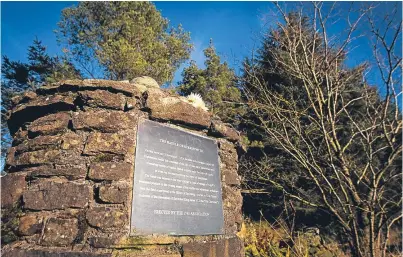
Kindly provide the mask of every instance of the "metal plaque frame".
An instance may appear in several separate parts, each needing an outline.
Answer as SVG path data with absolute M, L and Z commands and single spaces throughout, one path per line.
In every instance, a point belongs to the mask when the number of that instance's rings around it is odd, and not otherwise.
M 133 188 L 132 209 L 131 214 L 130 235 L 166 234 L 171 235 L 200 235 L 223 234 L 223 225 L 224 221 L 223 214 L 221 184 L 217 142 L 215 140 L 148 120 L 142 118 L 138 124 Z

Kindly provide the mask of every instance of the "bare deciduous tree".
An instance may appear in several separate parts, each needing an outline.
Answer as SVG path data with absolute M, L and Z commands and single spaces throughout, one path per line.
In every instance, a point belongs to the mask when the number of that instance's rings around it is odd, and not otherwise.
M 339 11 L 336 3 L 325 8 L 323 3 L 313 2 L 309 14 L 302 8 L 294 14 L 292 20 L 279 4 L 275 4 L 280 16 L 277 28 L 268 35 L 277 44 L 270 53 L 272 62 L 270 72 L 287 74 L 291 79 L 299 81 L 301 85 L 298 94 L 286 88 L 280 92 L 275 91 L 268 87 L 256 63 L 252 60 L 245 69 L 248 86 L 244 88 L 250 110 L 258 120 L 257 126 L 263 137 L 269 138 L 273 145 L 297 163 L 300 170 L 295 172 L 302 178 L 312 184 L 313 191 L 304 191 L 295 183 L 282 179 L 280 174 L 274 174 L 270 161 L 264 158 L 245 173 L 245 180 L 257 188 L 264 188 L 267 184 L 281 190 L 285 196 L 309 206 L 326 210 L 338 221 L 347 236 L 354 256 L 387 256 L 389 235 L 391 228 L 401 223 L 402 215 L 401 179 L 402 173 L 401 157 L 402 151 L 402 123 L 400 116 L 399 102 L 402 92 L 401 85 L 402 59 L 397 50 L 401 43 L 401 18 L 397 15 L 397 9 L 380 21 L 374 19 L 372 13 L 376 11 L 376 6 L 367 6 L 356 11 L 353 4 L 348 13 Z M 344 63 L 356 39 L 363 36 L 371 40 L 375 62 L 381 76 L 376 87 L 369 85 L 366 79 L 370 63 L 365 63 L 354 68 L 347 68 Z M 341 36 L 335 37 L 329 32 L 333 21 L 344 17 L 348 29 Z M 370 35 L 360 34 L 359 26 L 369 26 Z M 305 31 L 302 24 L 308 20 L 311 27 L 309 32 Z

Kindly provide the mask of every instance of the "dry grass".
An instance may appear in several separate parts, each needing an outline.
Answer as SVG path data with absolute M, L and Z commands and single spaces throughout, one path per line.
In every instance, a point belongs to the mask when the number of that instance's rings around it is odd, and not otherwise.
M 245 241 L 245 247 L 246 257 L 306 257 L 310 256 L 323 257 L 345 257 L 349 256 L 342 251 L 340 245 L 334 242 L 324 243 L 319 236 L 309 232 L 302 233 L 302 232 L 291 233 L 285 222 L 280 219 L 273 223 L 269 223 L 267 220 L 253 221 L 249 219 L 245 219 L 245 221 L 239 234 L 239 236 Z

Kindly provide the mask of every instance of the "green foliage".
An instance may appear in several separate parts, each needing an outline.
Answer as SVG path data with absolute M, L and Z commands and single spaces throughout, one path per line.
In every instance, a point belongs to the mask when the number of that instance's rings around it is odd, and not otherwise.
M 253 148 L 249 155 L 254 165 L 244 167 L 244 180 L 249 187 L 267 192 L 272 203 L 290 202 L 293 210 L 316 211 L 314 218 L 321 209 L 331 215 L 326 216 L 328 232 L 344 232 L 339 239 L 350 244 L 352 252 L 357 256 L 382 256 L 375 253 L 383 246 L 386 252 L 388 228 L 383 219 L 374 217 L 384 215 L 390 219 L 390 227 L 399 221 L 389 218 L 401 216 L 401 180 L 389 179 L 401 176 L 401 130 L 400 111 L 395 93 L 401 88 L 393 84 L 401 79 L 396 73 L 401 72 L 401 55 L 397 50 L 396 57 L 387 56 L 381 62 L 390 62 L 389 69 L 379 64 L 382 74 L 388 74 L 389 78 L 395 76 L 396 81 L 392 82 L 383 75 L 379 87 L 386 87 L 386 96 L 381 98 L 376 88 L 366 84 L 365 63 L 352 68 L 346 66 L 347 49 L 351 47 L 349 37 L 343 42 L 347 47 L 328 40 L 333 36 L 323 22 L 320 30 L 315 27 L 325 15 L 317 13 L 318 9 L 308 17 L 304 16 L 304 12 L 287 14 L 278 7 L 283 15 L 284 22 L 280 22 L 265 35 L 257 56 L 252 59 L 247 59 L 244 64 L 243 91 L 250 107 L 242 126 L 248 133 L 248 142 L 261 141 L 264 146 L 260 152 L 258 146 Z M 377 30 L 374 49 L 385 47 L 387 52 L 394 52 L 395 41 L 385 42 Z M 401 21 L 398 17 L 398 22 L 385 30 L 385 36 L 389 28 L 395 29 L 394 38 L 399 38 Z M 379 235 L 369 233 L 373 227 L 377 227 Z M 385 242 L 379 234 L 384 234 Z
M 7 56 L 3 56 L 2 69 L 3 78 L 14 85 L 24 89 L 37 87 L 39 84 L 47 82 L 55 82 L 59 80 L 70 78 L 78 78 L 81 76 L 78 70 L 68 60 L 66 56 L 61 56 L 51 57 L 46 52 L 46 48 L 39 39 L 35 39 L 32 45 L 28 47 L 28 63 L 22 63 L 18 61 L 11 61 Z
M 253 96 L 256 100 L 263 93 L 262 88 L 274 94 L 285 103 L 295 103 L 295 108 L 305 109 L 314 114 L 307 101 L 308 95 L 304 88 L 304 82 L 302 78 L 291 74 L 288 70 L 291 61 L 288 52 L 292 50 L 287 48 L 287 41 L 302 40 L 305 44 L 299 44 L 293 51 L 299 56 L 296 60 L 304 60 L 306 53 L 301 46 L 309 47 L 315 54 L 312 58 L 324 58 L 323 39 L 319 36 L 313 36 L 315 32 L 312 25 L 309 21 L 309 17 L 291 11 L 287 16 L 288 22 L 282 27 L 278 26 L 270 29 L 262 39 L 261 47 L 257 51 L 257 55 L 252 58 L 246 58 L 243 64 L 242 90 L 244 99 Z M 246 134 L 250 142 L 249 146 L 251 150 L 247 155 L 256 161 L 270 163 L 271 177 L 274 181 L 279 181 L 285 188 L 293 190 L 297 187 L 299 194 L 307 196 L 312 199 L 320 197 L 311 179 L 304 175 L 304 168 L 283 149 L 281 145 L 266 134 L 263 128 L 261 119 L 267 120 L 271 114 L 263 113 L 257 113 L 249 110 L 243 117 L 240 127 Z M 362 74 L 365 67 L 360 65 L 349 70 L 342 65 L 346 54 L 341 54 L 336 62 L 341 72 L 338 76 L 349 77 L 345 90 L 340 93 L 343 100 L 347 102 L 358 97 L 368 90 L 368 86 L 362 82 Z M 268 184 L 266 190 L 272 193 L 271 207 L 275 209 L 283 209 L 281 203 L 284 195 L 281 193 L 284 188 Z M 356 100 L 348 108 L 349 115 L 359 120 L 366 111 L 365 100 Z M 338 133 L 343 134 L 342 138 L 348 139 L 354 125 L 341 114 L 340 122 L 344 122 Z M 311 122 L 307 119 L 298 120 L 305 128 L 305 134 L 315 133 Z M 374 104 L 379 102 L 379 96 L 374 88 L 371 95 Z M 302 203 L 301 208 L 305 209 L 307 213 L 311 212 L 312 208 Z M 317 133 L 316 141 L 311 143 L 324 142 L 322 137 Z M 295 136 L 295 145 L 302 145 Z M 281 108 L 288 109 L 290 105 L 284 104 Z M 271 126 L 282 126 L 278 121 Z M 320 87 L 325 87 L 324 81 L 323 83 Z M 294 134 L 290 128 L 290 135 Z M 305 67 L 302 62 L 300 67 Z M 324 76 L 318 80 L 324 80 Z M 256 104 L 252 100 L 251 105 Z M 304 151 L 309 152 L 308 147 Z M 336 227 L 328 227 L 332 230 Z M 362 152 L 361 157 L 366 155 Z
M 1 137 L 2 156 L 6 155 L 7 149 L 11 142 L 11 138 L 8 132 L 6 120 L 6 115 L 12 105 L 11 98 L 28 90 L 33 90 L 45 83 L 50 83 L 65 79 L 81 78 L 81 75 L 77 69 L 68 60 L 66 56 L 59 56 L 51 57 L 46 52 L 46 48 L 39 39 L 35 39 L 32 45 L 28 47 L 28 62 L 24 63 L 10 60 L 7 56 L 3 56 L 2 67 L 1 100 L 1 127 L 2 139 Z
M 196 64 L 192 61 L 189 67 L 185 68 L 182 75 L 183 79 L 178 88 L 178 92 L 182 95 L 189 95 L 191 92 L 200 94 L 210 110 L 214 114 L 219 116 L 223 121 L 230 122 L 234 122 L 240 111 L 239 105 L 241 98 L 241 94 L 239 89 L 237 86 L 237 79 L 233 70 L 228 65 L 225 61 L 222 63 L 213 46 L 212 41 L 210 41 L 210 46 L 203 51 L 206 58 L 205 64 L 207 68 L 203 69 L 198 68 Z
M 246 58 L 243 63 L 242 90 L 244 100 L 252 103 L 248 97 L 254 96 L 259 97 L 263 92 L 255 85 L 259 85 L 271 92 L 281 94 L 284 99 L 297 99 L 301 102 L 304 102 L 306 97 L 303 90 L 303 82 L 299 79 L 293 77 L 283 68 L 282 63 L 275 59 L 279 52 L 288 62 L 286 49 L 282 47 L 283 41 L 287 40 L 285 33 L 286 31 L 291 40 L 294 36 L 295 27 L 299 22 L 298 14 L 290 12 L 287 17 L 290 21 L 284 26 L 284 30 L 279 27 L 272 28 L 264 34 L 261 44 L 252 58 Z M 319 196 L 317 195 L 311 181 L 305 179 L 301 174 L 303 168 L 280 147 L 272 138 L 267 136 L 262 125 L 261 118 L 265 119 L 267 117 L 266 113 L 261 113 L 257 114 L 249 108 L 245 114 L 239 127 L 244 131 L 249 142 L 249 149 L 243 162 L 248 162 L 242 164 L 244 170 L 250 170 L 249 162 L 254 163 L 270 163 L 270 175 L 273 180 L 278 181 L 282 184 L 289 184 L 291 188 L 298 188 L 301 193 L 315 197 Z M 266 184 L 264 189 L 270 193 L 270 200 L 267 204 L 268 211 L 275 212 L 282 210 L 284 197 L 282 189 L 279 185 Z M 307 17 L 301 17 L 301 34 L 303 34 L 307 42 L 311 42 L 313 29 Z M 301 207 L 306 213 L 310 213 L 312 208 L 302 203 Z M 257 181 L 246 182 L 248 187 L 256 187 L 259 182 Z M 301 59 L 303 56 L 300 48 L 297 53 L 301 52 Z M 272 124 L 275 126 L 282 124 Z M 320 45 L 319 41 L 316 45 Z
M 40 86 L 44 83 L 50 83 L 65 79 L 81 78 L 81 75 L 71 62 L 69 62 L 67 56 L 59 56 L 51 57 L 46 52 L 46 48 L 39 39 L 35 39 L 32 45 L 28 47 L 28 62 L 24 63 L 10 60 L 7 56 L 3 56 L 2 65 L 2 74 L 3 78 L 2 85 L 2 114 L 4 114 L 9 108 L 11 104 L 11 97 L 27 90 L 34 89 Z
M 58 24 L 60 28 L 57 32 L 58 40 L 69 48 L 76 62 L 83 63 L 96 59 L 104 70 L 107 78 L 118 80 L 132 79 L 139 76 L 150 76 L 160 83 L 171 81 L 174 73 L 181 63 L 188 59 L 191 51 L 190 34 L 184 31 L 180 25 L 176 28 L 170 27 L 167 19 L 163 18 L 152 2 L 80 2 L 77 7 L 71 7 L 63 10 L 61 20 Z

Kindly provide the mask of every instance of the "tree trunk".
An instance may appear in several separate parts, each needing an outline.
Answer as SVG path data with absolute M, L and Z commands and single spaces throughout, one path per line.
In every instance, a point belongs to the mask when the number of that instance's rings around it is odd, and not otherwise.
M 363 228 L 359 229 L 358 228 L 356 232 L 353 232 L 352 238 L 353 238 L 350 243 L 352 251 L 352 256 L 357 257 L 381 257 L 380 245 L 376 242 L 380 242 L 382 240 L 376 240 L 375 236 L 371 228 L 370 224 L 369 224 Z

